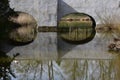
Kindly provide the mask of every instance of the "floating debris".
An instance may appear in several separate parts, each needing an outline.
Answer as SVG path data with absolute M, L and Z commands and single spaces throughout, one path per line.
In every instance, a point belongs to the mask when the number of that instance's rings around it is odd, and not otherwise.
M 110 52 L 111 51 L 120 52 L 120 39 L 118 38 L 114 38 L 114 40 L 108 47 Z

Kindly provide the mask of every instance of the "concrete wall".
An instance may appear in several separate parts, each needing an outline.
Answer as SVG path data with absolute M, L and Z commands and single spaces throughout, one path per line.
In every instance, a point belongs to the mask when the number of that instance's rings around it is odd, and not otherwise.
M 104 14 L 108 15 L 114 13 L 118 13 L 119 15 L 120 11 L 120 0 L 115 0 L 117 1 L 111 0 L 98 0 L 100 1 L 96 0 L 58 0 L 59 5 L 58 12 L 59 15 L 58 16 L 59 20 L 63 15 L 73 12 L 79 12 L 88 14 L 92 16 L 96 21 L 96 23 L 99 23 L 99 20 L 97 16 L 98 12 L 100 14 Z
M 114 13 L 114 12 L 119 14 L 120 9 L 119 7 L 120 3 L 119 0 L 10 0 L 10 4 L 11 8 L 15 8 L 16 11 L 21 11 L 26 12 L 34 16 L 37 21 L 39 26 L 55 26 L 57 25 L 57 21 L 59 21 L 62 16 L 69 13 L 73 12 L 77 12 L 86 13 L 90 15 L 95 19 L 96 23 L 100 23 L 100 21 L 96 13 L 108 15 Z M 106 40 L 99 38 L 96 35 L 95 37 L 91 42 L 81 45 L 73 45 L 65 42 L 59 38 L 57 40 L 57 34 L 55 33 L 39 33 L 35 41 L 32 43 L 28 45 L 24 46 L 20 46 L 14 47 L 16 46 L 3 47 L 4 52 L 5 51 L 10 55 L 18 52 L 21 53 L 22 58 L 27 56 L 28 58 L 30 57 L 34 58 L 38 57 L 45 58 L 53 58 L 51 57 L 57 58 L 57 55 L 61 56 L 65 56 L 62 58 L 103 58 L 101 57 L 105 58 L 108 56 L 112 57 L 110 56 L 112 55 L 104 54 L 108 51 L 106 51 L 106 46 L 102 46 L 105 44 L 107 45 L 107 40 Z M 100 55 L 98 55 L 102 53 L 103 53 L 102 56 Z M 57 5 L 58 3 L 58 7 L 57 9 Z M 97 56 L 92 56 L 95 55 Z M 58 9 L 58 13 L 57 11 Z M 106 57 L 103 57 L 104 56 Z
M 9 56 L 10 55 L 14 54 L 18 52 L 22 55 L 19 57 L 24 58 L 40 58 L 38 59 L 45 58 L 57 58 L 57 40 L 56 36 L 57 37 L 56 33 L 38 33 L 37 37 L 34 42 L 28 45 L 24 46 L 9 46 L 8 48 L 8 45 L 4 47 L 3 46 L 3 50 L 7 52 Z M 17 11 L 21 11 L 26 12 L 30 14 L 37 20 L 38 24 L 38 26 L 56 26 L 57 22 L 57 0 L 10 0 L 10 4 L 11 8 L 14 8 L 16 12 Z
M 100 24 L 100 20 L 97 15 L 105 16 L 114 15 L 112 14 L 119 16 L 120 12 L 120 2 L 119 0 L 113 1 L 115 0 L 58 0 L 59 5 L 58 6 L 58 20 L 64 15 L 69 13 L 76 12 L 85 13 L 91 16 L 95 19 L 96 23 L 96 24 Z M 58 39 L 58 50 L 59 48 L 58 52 L 61 57 L 66 58 L 79 58 L 84 59 L 82 58 L 86 59 L 84 58 L 91 59 L 109 59 L 113 57 L 113 55 L 111 55 L 108 51 L 108 47 L 107 47 L 109 43 L 112 38 L 108 39 L 106 39 L 102 37 L 98 37 L 98 35 L 96 35 L 94 39 L 91 41 L 85 44 L 77 45 L 70 44 L 65 42 L 59 38 Z

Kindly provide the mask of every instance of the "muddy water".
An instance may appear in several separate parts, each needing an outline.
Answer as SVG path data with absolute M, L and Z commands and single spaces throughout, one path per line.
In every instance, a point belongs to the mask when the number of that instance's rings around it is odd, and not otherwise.
M 95 38 L 90 42 L 86 44 L 77 46 L 72 49 L 75 49 L 67 52 L 59 59 L 41 59 L 37 60 L 33 59 L 18 59 L 14 60 L 11 64 L 11 71 L 15 74 L 16 78 L 12 77 L 10 73 L 12 80 L 119 80 L 118 74 L 120 74 L 115 70 L 118 69 L 119 71 L 119 65 L 116 65 L 116 63 L 118 64 L 119 57 L 114 60 L 117 54 L 113 54 L 108 52 L 108 48 L 107 46 L 112 40 L 112 38 L 107 38 L 103 37 L 99 34 L 96 34 Z
M 118 80 L 120 79 L 118 76 L 120 70 L 119 69 L 119 58 L 116 58 L 117 53 L 113 54 L 109 52 L 108 51 L 108 47 L 109 43 L 114 39 L 111 38 L 101 37 L 101 34 L 96 34 L 95 38 L 90 42 L 86 44 L 82 45 L 76 46 L 70 49 L 66 48 L 67 46 L 68 48 L 68 43 L 66 46 L 58 48 L 62 51 L 57 53 L 59 54 L 64 53 L 58 60 L 56 59 L 48 60 L 50 59 L 44 60 L 44 58 L 39 60 L 28 60 L 22 59 L 24 60 L 18 59 L 12 62 L 11 67 L 12 70 L 16 76 L 16 78 L 14 78 L 12 77 L 13 80 Z M 115 57 L 115 61 L 114 59 Z
M 113 61 L 111 60 L 95 60 L 79 59 L 68 59 L 66 60 L 55 61 L 53 60 L 51 61 L 50 59 L 49 61 L 47 60 L 43 61 L 31 60 L 14 61 L 12 64 L 12 70 L 15 74 L 17 77 L 18 78 L 13 78 L 13 80 L 117 80 L 116 77 L 116 73 L 114 68 Z

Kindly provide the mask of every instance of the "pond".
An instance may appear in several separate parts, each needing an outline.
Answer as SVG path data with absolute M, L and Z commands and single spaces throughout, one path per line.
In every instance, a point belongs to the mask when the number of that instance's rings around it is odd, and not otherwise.
M 29 59 L 26 57 L 22 58 L 15 58 L 20 55 L 21 55 L 21 53 L 17 53 L 13 55 L 13 57 L 8 56 L 5 52 L 0 51 L 0 80 L 119 80 L 120 68 L 119 70 L 120 64 L 119 66 L 120 62 L 119 63 L 120 58 L 118 54 L 117 55 L 118 57 L 114 56 L 117 54 L 112 54 L 108 51 L 109 49 L 109 45 L 114 38 L 114 35 L 111 34 L 113 31 L 111 27 L 105 27 L 99 28 L 95 30 L 95 23 L 91 17 L 85 14 L 73 13 L 75 14 L 70 14 L 63 17 L 60 21 L 58 27 L 60 29 L 64 31 L 58 32 L 58 39 L 60 36 L 63 41 L 57 40 L 58 44 L 56 43 L 51 43 L 58 46 L 57 50 L 58 58 L 54 59 L 52 56 L 46 59 L 44 57 L 40 57 L 36 55 L 33 56 L 38 59 Z M 20 18 L 23 17 L 25 18 L 25 21 L 30 18 L 30 24 L 29 22 L 30 27 L 33 22 L 36 27 L 36 23 L 33 18 L 28 16 L 29 15 L 24 13 L 20 13 L 18 14 L 16 13 Z M 12 39 L 16 39 L 19 43 L 19 39 L 17 37 L 20 37 L 21 41 L 23 41 L 27 32 L 22 33 L 26 33 L 21 37 L 17 35 L 9 38 Z M 23 24 L 20 20 L 21 23 L 15 21 L 15 22 L 19 24 L 18 28 L 23 26 L 24 27 L 26 25 L 20 25 Z M 21 32 L 24 30 L 25 32 L 25 27 L 21 29 L 18 29 L 18 33 L 20 30 Z M 36 30 L 32 32 L 32 27 L 29 31 L 29 33 L 36 32 L 38 32 Z M 2 22 L 2 19 L 0 23 L 6 25 L 5 24 L 7 20 Z M 24 16 L 19 16 L 21 14 L 27 15 L 27 18 Z M 29 37 L 30 42 L 34 39 L 34 36 L 30 39 Z M 52 53 L 54 56 L 54 53 L 48 51 L 48 49 L 44 49 L 49 52 L 47 53 Z M 16 33 L 16 30 L 14 33 L 14 30 L 12 34 L 11 32 L 10 35 Z M 119 46 L 115 47 L 112 47 L 119 49 Z M 29 43 L 28 39 L 25 39 L 25 43 L 27 40 Z M 47 48 L 50 44 L 46 44 Z M 102 34 L 98 32 L 103 31 Z M 41 46 L 37 44 L 36 44 L 35 46 Z M 6 33 L 6 30 L 2 31 Z M 25 52 L 22 49 L 21 52 Z M 35 34 L 37 33 L 33 34 L 33 35 L 37 35 Z M 43 36 L 42 34 L 43 38 L 46 38 Z M 3 37 L 3 41 L 5 40 Z M 25 47 L 26 49 L 29 47 Z M 32 48 L 31 53 L 33 50 Z M 29 23 L 28 22 L 24 22 L 27 23 Z M 97 30 L 98 33 L 96 33 Z M 39 48 L 38 51 L 40 51 Z M 117 43 L 118 45 L 118 40 Z M 112 49 L 115 50 L 117 49 Z M 24 53 L 23 56 L 25 55 Z M 14 18 L 13 21 L 14 22 Z
M 113 53 L 109 52 L 109 47 L 108 47 L 111 42 L 114 41 L 114 36 L 108 35 L 106 36 L 104 32 L 104 34 L 100 33 L 96 33 L 94 39 L 87 43 L 78 45 L 74 45 L 66 43 L 61 43 L 61 41 L 59 45 L 59 39 L 58 42 L 58 58 L 52 58 L 52 56 L 48 58 L 40 57 L 36 55 L 37 56 L 33 56 L 38 58 L 34 59 L 24 58 L 19 57 L 20 53 L 17 53 L 12 56 L 14 57 L 11 57 L 7 55 L 3 52 L 0 52 L 1 53 L 0 58 L 0 79 L 3 80 L 119 80 L 120 78 L 119 76 L 120 72 L 120 68 L 119 70 L 120 65 L 118 64 L 120 64 L 119 60 L 120 60 L 119 52 L 115 52 Z M 65 54 L 63 55 L 59 55 L 63 53 Z M 17 57 L 18 55 L 18 58 L 14 58 Z M 64 46 L 61 45 L 65 44 L 64 45 Z
M 16 78 L 9 74 L 6 75 L 11 76 L 12 80 L 117 80 L 116 77 L 116 73 L 114 68 L 113 61 L 111 60 L 95 60 L 79 59 L 66 59 L 64 60 L 16 60 L 12 62 L 11 66 L 11 70 L 13 74 L 14 74 Z
M 13 55 L 13 57 L 10 57 L 1 52 L 0 69 L 0 76 L 1 80 L 119 80 L 120 68 L 119 70 L 120 64 L 119 66 L 120 62 L 119 63 L 120 58 L 119 55 L 115 53 L 113 54 L 108 51 L 108 45 L 113 39 L 101 37 L 99 33 L 97 33 L 94 39 L 88 43 L 87 44 L 83 44 L 76 47 L 71 51 L 65 52 L 67 53 L 63 56 L 56 59 L 52 59 L 51 57 L 47 59 L 46 58 L 32 59 L 24 58 L 20 59 L 19 57 L 19 53 Z M 62 53 L 58 51 L 58 54 Z M 17 56 L 18 56 L 18 58 L 14 58 Z M 65 45 L 64 48 L 66 48 L 67 49 Z M 118 55 L 118 57 L 115 56 Z M 117 53 L 119 53 L 118 51 Z M 64 53 L 64 50 L 63 51 Z
M 8 58 L 4 58 L 6 59 L 1 61 L 4 61 L 0 63 L 0 76 L 1 80 L 119 80 L 119 74 L 120 68 L 119 70 L 120 65 L 118 64 L 120 64 L 119 59 L 120 61 L 120 57 L 119 57 L 115 59 L 102 59 L 88 58 L 90 59 L 84 58 L 86 59 L 78 58 L 62 58 L 54 60 L 55 59 L 38 59 L 40 60 L 34 59 L 13 59 L 20 54 L 17 54 L 12 57 L 14 58 L 9 58 L 8 56 L 4 56 Z M 3 59 L 2 57 L 1 59 Z
M 120 72 L 120 64 L 119 60 L 120 60 L 119 54 L 113 54 L 107 50 L 109 50 L 109 48 L 108 47 L 112 40 L 111 35 L 115 36 L 110 32 L 116 32 L 118 31 L 113 31 L 111 27 L 111 24 L 109 24 L 110 27 L 106 27 L 102 29 L 99 28 L 100 31 L 103 31 L 104 34 L 102 34 L 96 33 L 95 37 L 89 40 L 91 42 L 86 43 L 86 41 L 81 43 L 85 43 L 87 44 L 74 45 L 67 43 L 58 40 L 58 45 L 53 42 L 51 43 L 58 46 L 57 52 L 58 56 L 58 58 L 54 59 L 51 57 L 47 58 L 49 59 L 44 59 L 44 56 L 40 57 L 36 55 L 33 55 L 38 58 L 40 59 L 29 59 L 25 56 L 24 52 L 25 54 L 27 51 L 30 56 L 29 52 L 31 52 L 32 54 L 33 49 L 27 47 L 24 47 L 25 50 L 26 48 L 26 52 L 22 49 L 19 48 L 12 52 L 19 51 L 21 56 L 21 52 L 23 52 L 24 59 L 16 58 L 20 54 L 18 53 L 14 54 L 12 58 L 5 53 L 0 51 L 0 80 L 119 80 L 120 78 L 119 76 Z M 80 18 L 82 17 L 75 17 L 74 15 L 70 15 L 69 17 L 62 18 L 59 27 L 63 27 L 67 29 L 68 32 L 60 33 L 60 37 L 67 42 L 74 43 L 77 41 L 86 39 L 88 37 L 92 35 L 89 35 L 92 31 L 91 19 L 87 18 L 89 17 L 83 17 L 82 22 L 80 22 Z M 1 1 L 1 9 L 0 13 L 3 13 L 0 15 L 1 19 L 0 23 L 4 25 L 3 26 L 4 29 L 7 24 L 6 23 L 7 18 L 4 22 L 4 20 L 6 17 L 6 10 L 10 9 L 11 10 L 10 12 L 15 11 L 8 6 L 5 5 L 8 5 L 8 0 L 3 0 L 5 1 Z M 34 35 L 36 35 L 36 29 L 35 31 L 30 28 L 29 34 L 33 32 L 33 37 L 29 40 L 31 41 L 34 39 Z M 23 27 L 22 28 L 17 30 L 22 32 L 24 28 L 24 33 L 26 33 L 27 29 L 26 31 L 24 27 L 21 26 L 26 26 L 24 25 L 18 25 L 18 27 Z M 37 53 L 36 48 L 35 46 L 40 46 L 37 49 L 39 52 L 41 46 L 39 45 L 36 43 L 36 45 L 29 45 L 35 48 L 34 49 Z M 43 35 L 41 36 L 44 37 L 40 39 L 39 38 L 37 42 L 39 43 L 39 40 L 43 39 L 43 41 L 47 39 L 49 43 L 48 35 L 47 37 Z M 41 50 L 45 50 L 49 53 L 52 53 L 54 56 L 54 53 L 50 52 L 48 52 L 52 49 L 50 47 L 48 51 L 48 48 L 41 48 Z M 19 38 L 24 39 L 23 37 L 27 38 L 28 39 L 25 39 L 25 42 L 28 41 L 29 39 L 25 36 L 26 34 Z M 10 36 L 10 39 L 17 39 L 15 40 L 19 42 L 19 40 L 19 39 L 13 36 L 13 37 Z M 7 31 L 1 29 L 1 34 L 5 34 L 3 33 Z M 71 7 L 67 5 L 68 11 L 68 13 Z M 12 50 L 14 48 L 13 47 L 8 50 L 8 52 Z M 15 30 L 14 32 L 9 34 L 10 35 L 17 32 Z M 3 35 L 1 38 L 3 38 L 3 42 L 5 40 Z M 49 47 L 49 46 L 46 42 L 45 46 Z M 115 47 L 112 48 L 119 48 L 120 50 L 119 46 Z M 89 28 L 85 26 L 89 25 L 90 25 Z M 4 14 L 5 18 L 2 18 Z M 68 26 L 72 26 L 70 27 L 68 29 Z M 24 42 L 23 40 L 20 40 L 20 41 Z M 42 19 L 43 18 L 39 19 L 42 20 Z M 87 20 L 87 25 L 86 23 Z M 112 49 L 115 50 L 117 49 Z M 8 45 L 7 48 L 8 49 Z

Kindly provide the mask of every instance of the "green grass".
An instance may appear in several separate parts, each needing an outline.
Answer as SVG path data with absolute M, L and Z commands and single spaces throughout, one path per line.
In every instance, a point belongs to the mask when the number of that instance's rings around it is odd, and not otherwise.
M 87 17 L 87 15 L 80 13 L 71 13 L 73 14 L 69 14 L 63 17 L 64 18 L 74 18 L 83 17 Z
M 73 21 L 69 22 L 65 21 L 60 21 L 58 27 L 60 28 L 64 28 L 62 29 L 67 28 L 69 29 L 64 32 L 61 32 L 60 35 L 62 38 L 72 41 L 78 41 L 83 40 L 91 36 L 92 32 L 93 27 L 92 29 L 92 23 L 91 22 L 87 22 Z
M 71 21 L 73 22 L 60 21 L 59 25 L 57 26 L 62 27 L 74 27 L 87 28 L 91 28 L 92 26 L 91 22 L 85 23 L 87 22 L 79 22 Z
M 70 32 L 65 33 L 61 33 L 61 35 L 60 36 L 65 39 L 72 41 L 77 41 L 84 40 L 89 37 L 90 37 L 92 33 L 92 29 L 77 29 L 79 30 L 75 29 Z

